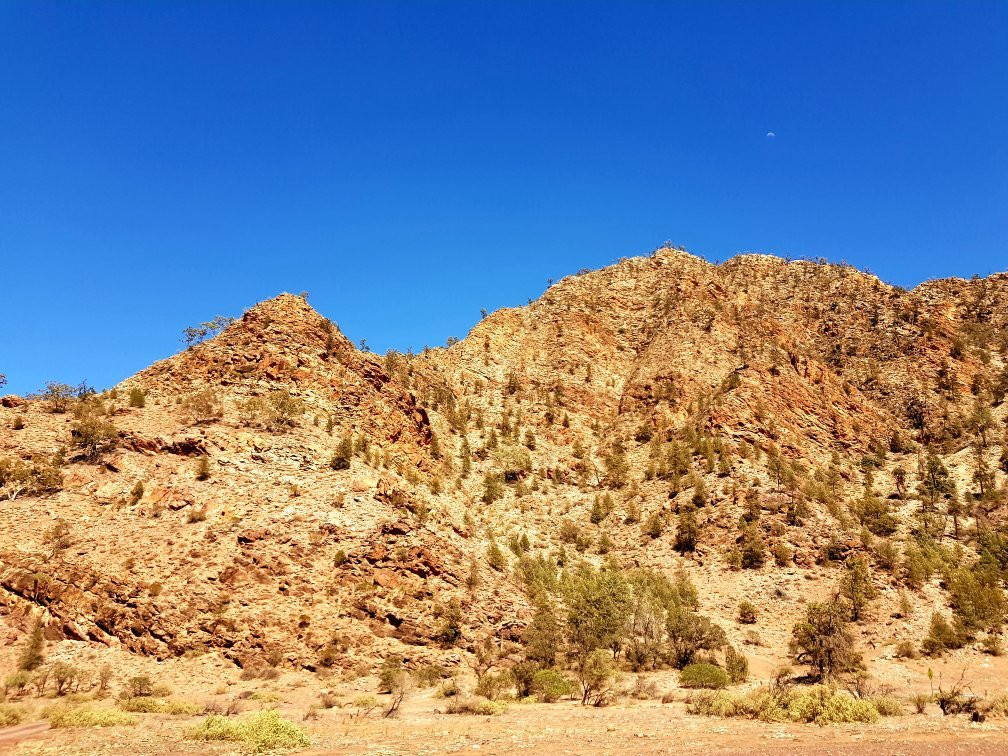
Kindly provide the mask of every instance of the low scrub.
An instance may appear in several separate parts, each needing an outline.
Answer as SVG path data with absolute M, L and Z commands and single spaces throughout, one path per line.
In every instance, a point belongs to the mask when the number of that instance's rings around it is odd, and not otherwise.
M 257 753 L 272 750 L 306 748 L 310 746 L 310 742 L 304 729 L 285 719 L 275 710 L 267 710 L 237 718 L 230 718 L 218 715 L 210 715 L 198 725 L 186 730 L 187 739 L 207 742 L 222 741 L 241 743 L 246 749 Z
M 764 687 L 741 696 L 734 696 L 724 692 L 702 692 L 692 695 L 687 704 L 687 712 L 707 716 L 746 718 L 770 722 L 790 721 L 825 725 L 854 722 L 871 723 L 878 721 L 880 713 L 875 701 L 855 698 L 827 686 L 816 686 L 801 690 L 784 690 Z M 889 707 L 888 700 L 883 706 Z
M 445 710 L 447 714 L 458 714 L 467 715 L 488 716 L 503 713 L 505 707 L 499 703 L 485 699 L 473 697 L 454 697 L 447 706 Z
M 902 702 L 893 696 L 884 695 L 882 696 L 876 696 L 870 699 L 880 716 L 900 716 L 904 714 L 904 708 Z
M 0 727 L 8 727 L 17 725 L 21 723 L 24 717 L 24 713 L 22 708 L 18 706 L 4 705 L 0 705 Z
M 145 713 L 179 715 L 195 715 L 202 711 L 203 707 L 191 702 L 169 699 L 162 699 L 144 696 L 136 697 L 121 697 L 116 704 L 125 711 L 135 713 Z
M 44 713 L 52 728 L 99 727 L 126 726 L 134 726 L 137 722 L 136 718 L 116 709 L 104 707 L 86 707 L 54 706 Z

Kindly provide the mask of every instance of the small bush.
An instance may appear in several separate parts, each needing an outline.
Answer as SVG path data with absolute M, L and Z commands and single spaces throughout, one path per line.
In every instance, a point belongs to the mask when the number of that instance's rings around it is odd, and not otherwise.
M 310 747 L 310 741 L 304 729 L 285 719 L 275 710 L 264 710 L 235 719 L 217 715 L 210 715 L 198 725 L 188 729 L 185 734 L 187 739 L 207 742 L 224 741 L 241 743 L 253 752 L 257 753 L 271 750 L 305 748 Z
M 878 721 L 879 713 L 870 700 L 858 699 L 840 693 L 826 686 L 818 686 L 795 695 L 789 702 L 788 707 L 789 716 L 793 721 L 813 723 L 820 725 L 855 722 L 872 723 Z
M 118 707 L 125 711 L 133 713 L 145 713 L 179 715 L 194 715 L 200 713 L 203 707 L 191 702 L 167 699 L 161 699 L 144 696 L 139 697 L 121 697 L 117 702 Z
M 574 691 L 574 683 L 568 679 L 561 673 L 554 669 L 544 669 L 534 675 L 532 683 L 532 691 L 541 702 L 552 703 L 563 697 L 571 695 Z
M 919 654 L 914 644 L 905 640 L 898 643 L 894 653 L 897 658 L 914 659 L 918 658 Z
M 10 727 L 20 724 L 23 718 L 23 713 L 20 707 L 7 705 L 0 705 L 0 727 Z
M 729 645 L 725 651 L 725 669 L 731 684 L 739 684 L 744 682 L 748 679 L 749 669 L 749 665 L 747 657 L 740 652 L 736 651 L 734 647 Z
M 910 701 L 913 706 L 917 714 L 925 714 L 928 704 L 932 702 L 933 698 L 930 694 L 921 693 L 917 693 L 911 696 Z
M 115 709 L 109 708 L 54 706 L 47 711 L 45 715 L 52 728 L 94 727 L 133 726 L 137 722 L 136 718 Z
M 472 697 L 460 697 L 456 696 L 450 701 L 445 710 L 446 714 L 453 714 L 487 716 L 499 714 L 505 710 L 503 705 L 489 700 Z
M 902 716 L 904 712 L 903 705 L 898 699 L 893 696 L 877 696 L 870 699 L 872 704 L 874 705 L 879 715 L 884 716 Z
M 737 618 L 739 623 L 746 624 L 755 624 L 757 621 L 757 611 L 755 605 L 751 602 L 747 600 L 740 601 Z
M 129 406 L 133 408 L 141 408 L 145 407 L 146 395 L 144 391 L 137 387 L 135 387 L 129 390 Z
M 687 688 L 722 689 L 728 686 L 729 680 L 728 672 L 716 665 L 705 663 L 688 664 L 680 673 L 680 686 Z

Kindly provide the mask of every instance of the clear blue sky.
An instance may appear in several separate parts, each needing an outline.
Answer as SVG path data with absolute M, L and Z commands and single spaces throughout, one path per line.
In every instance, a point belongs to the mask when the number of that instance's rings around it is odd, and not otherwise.
M 716 261 L 746 250 L 847 260 L 899 284 L 1008 269 L 1008 2 L 728 3 L 461 2 L 457 3 L 0 2 L 0 367 L 15 392 L 37 390 L 48 378 L 106 386 L 179 349 L 182 327 L 221 314 L 235 314 L 281 291 L 309 290 L 312 305 L 376 349 L 418 347 L 466 334 L 481 310 L 519 304 L 542 293 L 548 279 L 651 250 L 667 239 Z

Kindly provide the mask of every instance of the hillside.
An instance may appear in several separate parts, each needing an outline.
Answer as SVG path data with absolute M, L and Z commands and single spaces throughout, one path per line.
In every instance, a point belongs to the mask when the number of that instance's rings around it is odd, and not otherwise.
M 744 650 L 753 682 L 767 681 L 780 665 L 802 666 L 788 643 L 812 601 L 829 600 L 859 564 L 867 568 L 864 611 L 849 626 L 868 675 L 899 691 L 921 687 L 927 667 L 972 668 L 975 687 L 1001 692 L 1008 684 L 998 650 L 1003 622 L 1008 455 L 1008 274 L 927 282 L 907 292 L 847 266 L 745 254 L 717 266 L 676 248 L 563 278 L 527 306 L 491 312 L 458 342 L 416 355 L 362 353 L 302 298 L 286 294 L 256 305 L 214 335 L 98 394 L 57 387 L 32 398 L 4 397 L 0 413 L 0 638 L 2 671 L 13 667 L 36 623 L 58 657 L 85 668 L 106 657 L 131 670 L 167 663 L 178 678 L 210 656 L 225 669 L 363 680 L 391 656 L 413 671 L 437 665 L 445 676 L 483 674 L 487 638 L 495 649 L 489 668 L 504 672 L 530 660 L 528 625 L 547 615 L 569 624 L 577 574 L 606 574 L 685 576 L 697 587 L 695 611 L 724 630 L 724 639 L 696 656 L 724 665 L 726 648 Z M 650 593 L 637 587 L 613 647 L 623 673 L 678 666 L 661 650 L 639 665 L 629 654 L 642 640 L 640 601 Z M 579 670 L 578 638 L 556 635 L 558 668 Z M 936 611 L 954 625 L 959 637 L 939 649 L 927 644 Z M 738 621 L 742 601 L 753 604 L 755 623 Z M 659 628 L 671 622 L 667 602 L 656 609 Z M 653 644 L 673 642 L 659 629 Z

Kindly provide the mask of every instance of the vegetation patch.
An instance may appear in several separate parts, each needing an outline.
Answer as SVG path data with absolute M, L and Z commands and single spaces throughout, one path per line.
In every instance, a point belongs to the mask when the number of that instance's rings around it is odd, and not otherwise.
M 237 718 L 231 718 L 219 715 L 210 715 L 198 725 L 186 730 L 187 739 L 209 742 L 222 741 L 241 743 L 247 750 L 257 753 L 272 750 L 306 748 L 310 746 L 310 741 L 304 729 L 285 719 L 275 710 L 267 710 Z
M 138 722 L 135 717 L 116 709 L 105 707 L 87 707 L 53 706 L 44 715 L 49 721 L 52 728 L 132 726 Z
M 135 713 L 145 713 L 179 715 L 194 715 L 202 712 L 202 707 L 192 702 L 169 699 L 164 699 L 142 696 L 121 697 L 116 704 L 125 711 Z

